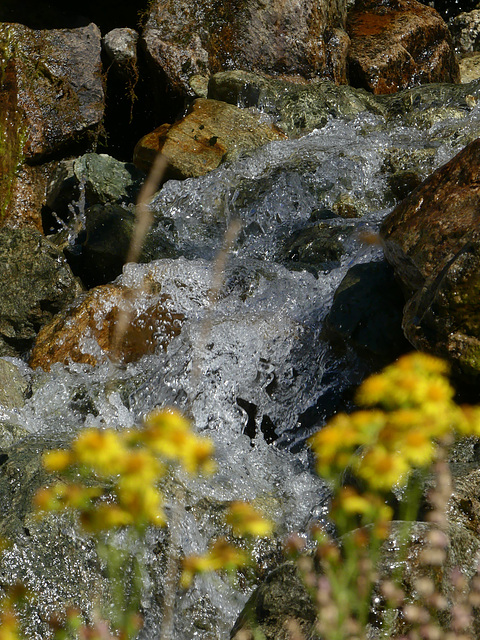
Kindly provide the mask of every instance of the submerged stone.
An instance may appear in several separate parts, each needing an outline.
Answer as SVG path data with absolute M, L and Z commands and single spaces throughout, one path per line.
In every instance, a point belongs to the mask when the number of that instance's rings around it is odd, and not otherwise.
M 153 291 L 132 290 L 117 284 L 110 284 L 96 287 L 87 293 L 82 300 L 62 313 L 55 316 L 49 324 L 43 327 L 35 343 L 29 363 L 32 368 L 42 367 L 47 372 L 55 362 L 67 363 L 71 361 L 95 365 L 109 358 L 117 358 L 126 363 L 136 361 L 144 355 L 153 353 L 159 348 L 166 348 L 171 339 L 179 334 L 184 316 L 173 309 L 171 300 L 154 289 Z M 125 332 L 117 350 L 116 337 L 116 326 L 123 319 L 127 320 Z M 143 305 L 135 306 L 140 298 Z

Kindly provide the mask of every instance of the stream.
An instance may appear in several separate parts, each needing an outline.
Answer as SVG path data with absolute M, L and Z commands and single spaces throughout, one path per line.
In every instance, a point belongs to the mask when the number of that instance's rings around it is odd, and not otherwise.
M 203 552 L 211 538 L 223 532 L 218 506 L 232 499 L 250 500 L 275 520 L 279 539 L 295 531 L 303 532 L 312 520 L 325 518 L 328 492 L 323 481 L 315 475 L 305 440 L 336 410 L 340 396 L 366 376 L 369 366 L 349 349 L 340 357 L 322 337 L 322 327 L 339 283 L 353 265 L 383 259 L 379 244 L 364 244 L 364 232 L 374 233 L 397 201 L 390 188 L 392 168 L 415 171 L 422 180 L 480 134 L 480 106 L 473 106 L 462 113 L 420 126 L 363 112 L 352 120 L 330 118 L 325 127 L 297 139 L 271 143 L 245 158 L 223 166 L 201 178 L 167 182 L 151 203 L 156 218 L 149 242 L 151 263 L 125 266 L 122 282 L 139 288 L 146 278 L 160 283 L 172 309 L 186 317 L 182 329 L 166 348 L 125 366 L 54 365 L 50 372 L 29 369 L 23 362 L 12 358 L 32 387 L 24 407 L 2 411 L 1 420 L 28 432 L 16 446 L 34 452 L 63 441 L 85 426 L 132 427 L 154 406 L 174 405 L 187 412 L 200 432 L 208 434 L 215 441 L 218 472 L 209 479 L 178 477 L 186 498 L 178 534 L 183 553 Z M 61 518 L 44 525 L 29 517 L 6 555 L 0 572 L 3 584 L 21 579 L 40 596 L 27 626 L 31 639 L 46 638 L 45 616 L 66 601 L 92 611 L 91 592 L 99 587 L 91 546 L 69 521 Z M 181 640 L 225 639 L 253 586 L 253 581 L 210 575 L 197 578 L 192 588 L 176 598 L 175 637 Z M 150 531 L 144 557 L 147 569 L 143 602 L 145 625 L 140 638 L 157 639 L 161 622 L 164 530 Z M 342 245 L 343 255 L 313 268 L 294 261 L 285 249 L 292 238 L 320 221 L 326 222 Z M 223 287 L 214 306 L 209 302 L 213 265 L 230 222 L 239 219 L 243 225 L 225 266 Z M 334 214 L 339 201 L 353 203 L 360 217 L 348 219 Z M 258 544 L 258 559 L 268 571 L 276 550 Z M 155 246 L 172 246 L 171 258 L 156 259 Z M 8 479 L 11 495 L 20 490 L 22 480 L 14 476 Z M 119 546 L 126 542 L 117 534 Z

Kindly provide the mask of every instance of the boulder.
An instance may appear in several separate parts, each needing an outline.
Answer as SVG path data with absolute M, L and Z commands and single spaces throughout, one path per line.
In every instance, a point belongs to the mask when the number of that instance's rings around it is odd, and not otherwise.
M 400 289 L 395 281 L 393 270 L 386 262 L 382 261 L 355 265 L 349 269 L 335 293 L 333 303 L 325 323 L 325 331 L 329 338 L 344 349 L 348 345 L 378 366 L 384 366 L 409 349 L 408 343 L 403 335 L 401 325 L 404 300 Z
M 273 118 L 278 127 L 290 135 L 298 135 L 324 126 L 330 117 L 344 117 L 350 119 L 365 111 L 381 114 L 386 112 L 386 108 L 377 101 L 372 95 L 348 86 L 337 86 L 329 81 L 303 84 L 277 78 L 271 78 L 251 72 L 234 70 L 217 73 L 211 77 L 208 87 L 208 97 L 244 107 L 255 107 Z
M 261 115 L 251 113 L 244 109 L 219 101 L 200 98 L 193 103 L 184 119 L 172 125 L 163 125 L 140 140 L 134 151 L 134 164 L 143 171 L 148 171 L 158 153 L 162 152 L 169 161 L 167 176 L 178 179 L 201 176 L 216 168 L 225 160 L 234 160 L 242 153 L 251 151 L 273 140 L 285 139 L 286 135 L 274 125 L 262 121 Z
M 128 78 L 135 70 L 137 66 L 137 50 L 138 34 L 134 29 L 128 28 L 116 28 L 106 34 L 102 40 L 102 45 L 112 67 L 113 72 Z
M 39 329 L 66 305 L 73 301 L 82 289 L 72 273 L 62 253 L 36 230 L 28 228 L 20 229 L 3 228 L 0 232 L 0 356 L 19 356 L 30 348 Z
M 455 49 L 458 54 L 470 53 L 480 51 L 480 10 L 477 9 L 470 12 L 465 12 L 458 15 L 450 21 L 449 26 Z
M 2 81 L 0 89 L 0 127 L 12 128 L 15 133 L 12 145 L 19 141 L 17 156 L 36 161 L 78 143 L 81 138 L 93 133 L 101 122 L 104 110 L 104 100 L 100 51 L 100 31 L 94 24 L 76 29 L 60 29 L 36 31 L 19 24 L 2 24 L 0 28 L 0 64 Z
M 171 300 L 165 295 L 159 293 L 158 285 L 148 292 L 136 291 L 115 283 L 96 287 L 91 290 L 76 304 L 53 318 L 51 322 L 43 327 L 39 334 L 32 352 L 29 364 L 33 368 L 42 367 L 47 372 L 55 362 L 67 363 L 71 361 L 95 365 L 111 357 L 118 357 L 124 362 L 134 362 L 144 355 L 153 353 L 160 347 L 165 348 L 173 337 L 179 334 L 183 319 L 183 315 L 173 310 Z M 115 353 L 116 326 L 122 312 L 131 310 L 131 316 L 118 353 Z M 131 304 L 140 299 L 142 304 Z
M 376 0 L 358 0 L 347 16 L 347 29 L 351 42 L 348 57 L 348 67 L 350 84 L 356 87 L 362 87 L 376 94 L 387 94 L 416 85 L 435 82 L 459 82 L 459 72 L 448 27 L 436 11 L 413 0 L 390 0 L 380 3 Z
M 155 0 L 152 4 L 142 37 L 142 42 L 154 74 L 162 83 L 166 77 L 167 84 L 177 93 L 194 95 L 188 83 L 190 76 L 198 74 L 209 75 L 223 70 L 234 69 L 254 70 L 267 73 L 308 78 L 322 77 L 346 83 L 346 57 L 348 38 L 343 29 L 345 21 L 345 2 L 338 0 L 333 2 L 308 0 L 272 0 L 267 3 L 256 0 L 241 0 L 235 3 L 199 0 Z
M 446 164 L 436 171 L 392 211 L 381 226 L 381 233 L 385 246 L 385 256 L 393 266 L 408 298 L 404 313 L 403 324 L 405 335 L 415 347 L 449 359 L 466 375 L 477 377 L 480 372 L 480 194 L 480 138 L 470 144 Z

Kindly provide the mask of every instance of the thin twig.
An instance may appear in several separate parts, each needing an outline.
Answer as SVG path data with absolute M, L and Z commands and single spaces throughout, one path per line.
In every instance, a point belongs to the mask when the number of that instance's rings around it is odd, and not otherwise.
M 202 353 L 212 326 L 212 314 L 219 297 L 223 284 L 227 258 L 241 230 L 241 221 L 238 219 L 232 219 L 226 230 L 222 247 L 218 253 L 215 261 L 213 267 L 212 285 L 208 295 L 208 303 L 206 316 L 201 328 L 200 336 L 197 343 L 197 347 L 192 364 L 192 380 L 196 382 L 199 378 L 200 372 L 200 362 Z
M 126 263 L 137 262 L 141 252 L 145 238 L 153 222 L 153 216 L 150 207 L 150 202 L 157 189 L 164 175 L 168 162 L 165 156 L 159 153 L 156 157 L 153 165 L 139 193 L 136 206 L 136 219 L 132 238 L 127 256 Z M 134 297 L 146 294 L 143 286 L 140 291 L 129 288 L 124 288 L 123 297 L 124 304 L 119 305 L 119 313 L 114 332 L 112 354 L 114 360 L 120 361 L 122 342 L 131 319 Z

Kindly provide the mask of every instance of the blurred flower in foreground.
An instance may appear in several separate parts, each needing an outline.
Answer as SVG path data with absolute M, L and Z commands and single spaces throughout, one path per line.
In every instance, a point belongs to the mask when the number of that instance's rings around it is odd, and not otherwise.
M 358 405 L 372 408 L 360 410 L 349 415 L 339 413 L 320 431 L 309 440 L 316 457 L 318 473 L 327 478 L 336 479 L 349 467 L 372 488 L 381 491 L 388 491 L 398 484 L 404 484 L 412 468 L 428 468 L 434 460 L 438 440 L 452 434 L 480 436 L 480 412 L 478 408 L 458 406 L 453 399 L 454 391 L 447 379 L 448 365 L 441 360 L 422 353 L 414 353 L 402 357 L 395 363 L 385 368 L 381 373 L 371 376 L 359 388 L 356 399 Z
M 163 509 L 164 497 L 158 486 L 159 482 L 166 474 L 167 465 L 178 463 L 190 473 L 210 472 L 214 470 L 213 451 L 213 442 L 194 433 L 190 423 L 178 411 L 171 409 L 157 409 L 148 415 L 142 429 L 120 432 L 110 429 L 86 429 L 78 434 L 68 449 L 45 452 L 43 460 L 46 471 L 61 475 L 64 479 L 38 491 L 35 500 L 37 509 L 44 511 L 76 510 L 85 529 L 89 531 L 97 531 L 126 526 L 143 527 L 147 525 L 164 526 L 166 521 Z
M 180 583 L 185 588 L 190 585 L 195 575 L 211 571 L 225 570 L 231 572 L 249 563 L 250 557 L 247 552 L 236 547 L 227 542 L 223 537 L 214 542 L 205 554 L 201 555 L 193 555 L 185 557 L 182 563 L 183 570 Z
M 263 537 L 270 536 L 273 531 L 273 526 L 272 522 L 266 519 L 248 503 L 239 501 L 235 501 L 230 504 L 226 518 L 226 522 L 231 526 L 235 536 L 240 537 L 249 535 Z

